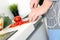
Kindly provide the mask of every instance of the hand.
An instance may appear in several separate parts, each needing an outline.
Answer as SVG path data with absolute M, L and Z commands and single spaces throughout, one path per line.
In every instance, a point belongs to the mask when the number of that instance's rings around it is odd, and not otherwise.
M 40 16 L 47 12 L 47 11 L 50 7 L 52 4 L 52 2 L 48 0 L 44 0 L 43 4 L 41 6 L 37 7 L 36 7 L 38 3 L 38 1 L 36 0 L 32 0 L 30 4 L 32 9 L 30 14 L 29 15 L 29 20 L 30 22 L 34 21 Z M 33 7 L 34 5 L 34 9 Z M 36 3 L 36 1 L 37 1 L 37 2 Z
M 41 12 L 40 8 L 39 7 L 37 8 L 32 9 L 31 13 L 29 15 L 29 21 L 31 22 L 36 20 L 41 14 L 42 13 L 43 13 L 43 11 Z
M 31 0 L 30 2 L 30 6 L 31 10 L 32 8 L 36 8 L 38 4 L 39 0 Z

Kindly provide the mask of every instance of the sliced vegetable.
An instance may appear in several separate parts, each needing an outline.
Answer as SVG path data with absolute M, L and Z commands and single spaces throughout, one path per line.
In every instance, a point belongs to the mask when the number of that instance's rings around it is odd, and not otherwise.
M 14 23 L 15 26 L 18 26 L 19 24 L 19 22 Z
M 20 21 L 13 24 L 11 24 L 9 28 L 13 28 L 23 24 L 28 23 L 28 21 Z
M 22 25 L 23 23 L 23 21 L 21 21 L 20 20 L 19 25 Z
M 11 24 L 9 28 L 17 27 L 14 25 L 14 24 Z
M 21 17 L 19 16 L 18 16 L 14 17 L 14 19 L 15 23 L 13 24 L 11 24 L 9 28 L 13 28 L 20 25 L 24 24 L 29 22 L 29 20 L 23 21 Z

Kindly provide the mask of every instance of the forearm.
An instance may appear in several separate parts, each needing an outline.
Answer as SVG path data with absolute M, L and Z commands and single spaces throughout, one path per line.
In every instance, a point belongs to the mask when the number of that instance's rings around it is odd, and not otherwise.
M 42 8 L 43 14 L 42 15 L 47 12 L 47 11 L 50 7 L 52 4 L 52 2 L 48 0 L 44 0 L 43 4 L 40 6 L 40 11 Z

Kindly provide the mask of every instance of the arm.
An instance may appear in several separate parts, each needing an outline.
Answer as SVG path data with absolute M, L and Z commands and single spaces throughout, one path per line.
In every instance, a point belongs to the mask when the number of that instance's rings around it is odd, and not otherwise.
M 47 12 L 50 7 L 52 4 L 53 3 L 49 0 L 44 0 L 43 4 L 39 7 L 40 11 L 44 12 L 40 15 L 42 15 L 46 12 Z

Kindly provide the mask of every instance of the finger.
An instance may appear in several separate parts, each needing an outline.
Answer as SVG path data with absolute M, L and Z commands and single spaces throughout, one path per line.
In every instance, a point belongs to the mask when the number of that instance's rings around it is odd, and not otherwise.
M 30 22 L 32 22 L 34 17 L 34 15 L 36 15 L 32 10 L 30 14 L 29 13 L 29 18 Z
M 36 21 L 38 17 L 38 16 L 35 15 L 32 21 Z
M 38 17 L 34 20 L 36 21 L 37 20 L 39 16 L 36 16 Z
M 38 2 L 36 2 L 34 6 L 34 8 L 37 8 L 38 4 Z
M 34 3 L 33 2 L 30 2 L 30 7 L 32 10 Z
M 30 13 L 29 16 L 29 22 L 33 21 L 32 20 L 33 15 L 32 14 L 34 13 Z
M 29 22 L 32 22 L 33 18 L 31 17 L 29 17 Z

